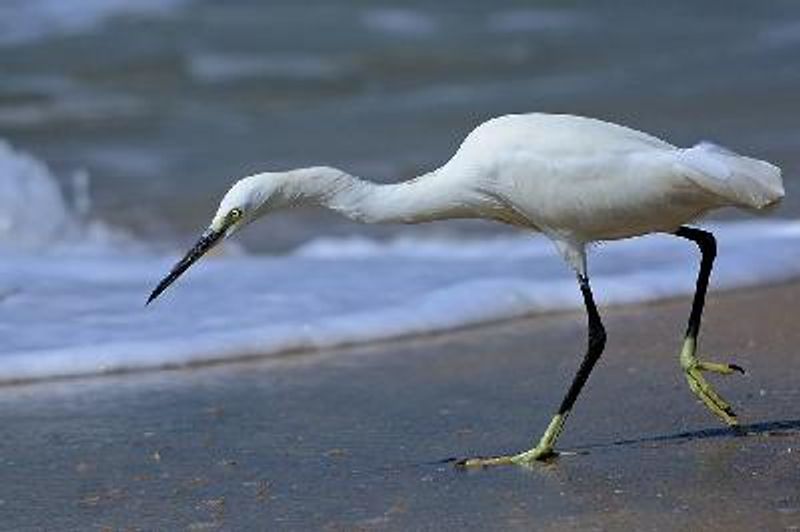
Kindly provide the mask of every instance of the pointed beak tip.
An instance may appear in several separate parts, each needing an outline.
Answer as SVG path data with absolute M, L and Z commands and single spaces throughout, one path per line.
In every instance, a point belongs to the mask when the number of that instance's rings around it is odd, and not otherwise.
M 215 232 L 211 231 L 206 231 L 194 246 L 172 269 L 166 277 L 159 282 L 146 301 L 145 308 L 152 302 L 192 265 L 196 261 L 217 243 L 224 235 L 224 231 Z
M 154 290 L 148 297 L 144 305 L 146 307 L 147 307 L 154 301 L 155 301 L 160 294 L 160 291 L 156 290 Z

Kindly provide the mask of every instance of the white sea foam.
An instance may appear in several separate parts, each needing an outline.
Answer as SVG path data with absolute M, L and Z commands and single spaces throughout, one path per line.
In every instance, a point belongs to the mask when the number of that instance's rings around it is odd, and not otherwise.
M 142 100 L 129 95 L 89 89 L 90 88 L 73 85 L 58 92 L 52 89 L 41 101 L 22 102 L 0 107 L 0 127 L 22 130 L 50 127 L 55 124 L 59 125 L 97 120 L 123 120 L 142 115 L 147 111 L 147 106 Z
M 142 306 L 147 294 L 178 256 L 164 257 L 133 251 L 130 244 L 120 245 L 103 225 L 98 237 L 64 200 L 44 164 L 0 144 L 0 209 L 7 218 L 0 240 L 0 382 L 215 361 L 256 354 L 273 355 L 291 350 L 313 349 L 438 331 L 537 313 L 580 308 L 581 302 L 573 275 L 542 238 L 525 235 L 464 240 L 401 238 L 384 242 L 356 238 L 314 240 L 288 256 L 213 256 L 200 262 L 149 308 Z M 608 244 L 592 251 L 590 265 L 599 304 L 638 302 L 692 292 L 698 256 L 690 243 L 675 237 L 653 236 Z M 710 225 L 719 237 L 720 252 L 711 286 L 716 289 L 780 281 L 800 275 L 800 221 L 759 220 Z M 77 253 L 71 250 L 80 246 L 93 252 Z
M 86 32 L 98 26 L 107 20 L 116 16 L 133 15 L 162 16 L 187 3 L 188 0 L 81 0 L 77 1 L 61 0 L 4 0 L 0 5 L 0 45 L 14 45 L 34 42 L 53 35 L 65 35 Z
M 282 257 L 224 257 L 201 262 L 151 307 L 143 308 L 143 299 L 174 259 L 130 256 L 72 257 L 21 256 L 5 257 L 0 266 L 0 334 L 4 339 L 0 352 L 0 381 L 185 364 L 257 354 L 266 355 L 438 331 L 542 312 L 579 308 L 580 300 L 573 276 L 542 239 L 524 237 L 488 241 L 482 253 L 482 241 L 422 242 L 418 248 L 411 240 L 385 244 L 362 242 L 359 253 L 343 245 L 340 257 L 330 252 L 332 243 L 308 246 L 300 253 Z M 673 237 L 655 236 L 606 245 L 592 255 L 594 289 L 601 304 L 637 302 L 692 292 L 697 256 L 689 243 Z M 800 275 L 800 221 L 755 221 L 715 225 L 721 247 L 712 287 L 729 288 L 783 280 Z
M 383 7 L 379 8 L 369 8 L 362 13 L 361 19 L 366 28 L 377 32 L 394 35 L 419 37 L 433 34 L 437 28 L 437 24 L 434 18 L 429 14 L 421 11 L 403 8 L 396 8 Z
M 761 30 L 758 36 L 760 44 L 768 48 L 786 48 L 795 47 L 800 41 L 800 23 L 796 20 L 789 21 L 771 25 Z
M 584 16 L 575 12 L 561 9 L 533 8 L 522 8 L 520 9 L 509 9 L 497 11 L 488 17 L 487 24 L 490 30 L 498 32 L 529 32 L 563 30 L 570 30 L 586 22 Z
M 188 71 L 195 79 L 207 83 L 233 82 L 253 78 L 269 78 L 294 81 L 324 81 L 338 79 L 352 71 L 350 65 L 336 61 L 321 55 L 305 53 L 280 53 L 258 54 L 206 52 L 192 55 L 188 63 Z
M 74 206 L 67 203 L 58 184 L 45 164 L 26 153 L 14 149 L 5 141 L 0 138 L 0 256 L 37 253 L 52 255 L 118 252 L 123 247 L 140 248 L 126 235 L 88 217 L 91 207 L 88 195 L 88 175 L 81 171 L 73 175 Z

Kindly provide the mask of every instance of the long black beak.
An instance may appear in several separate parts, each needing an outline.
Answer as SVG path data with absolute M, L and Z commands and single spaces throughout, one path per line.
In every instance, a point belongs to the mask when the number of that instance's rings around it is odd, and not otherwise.
M 195 262 L 216 244 L 222 237 L 225 233 L 224 229 L 220 231 L 214 231 L 208 228 L 196 243 L 182 259 L 174 265 L 172 269 L 166 277 L 162 279 L 150 295 L 146 303 L 147 306 L 155 299 Z

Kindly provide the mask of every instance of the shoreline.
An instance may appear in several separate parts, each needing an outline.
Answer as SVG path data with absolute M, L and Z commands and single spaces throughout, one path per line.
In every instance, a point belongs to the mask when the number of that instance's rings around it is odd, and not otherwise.
M 583 356 L 585 319 L 579 313 L 526 319 L 431 337 L 299 356 L 168 372 L 152 372 L 0 388 L 0 415 L 6 434 L 0 445 L 4 481 L 0 487 L 0 514 L 9 530 L 111 528 L 220 530 L 256 528 L 378 530 L 437 529 L 582 530 L 587 528 L 749 530 L 756 528 L 786 529 L 800 524 L 800 409 L 797 309 L 800 281 L 775 287 L 710 293 L 700 339 L 701 357 L 743 364 L 749 374 L 712 380 L 741 416 L 741 430 L 724 429 L 689 393 L 677 356 L 689 307 L 689 299 L 606 309 L 607 349 L 577 402 L 558 449 L 577 452 L 530 470 L 513 467 L 462 472 L 443 462 L 448 458 L 516 451 L 528 446 L 545 426 Z
M 268 353 L 255 353 L 226 357 L 222 356 L 205 360 L 194 360 L 187 363 L 167 363 L 161 366 L 150 366 L 123 368 L 116 368 L 112 370 L 16 379 L 0 379 L 0 390 L 5 388 L 55 382 L 68 382 L 77 380 L 132 376 L 162 372 L 175 372 L 199 370 L 223 366 L 265 362 L 272 360 L 279 362 L 300 357 L 317 357 L 327 352 L 345 352 L 354 350 L 387 348 L 399 343 L 425 341 L 472 331 L 478 333 L 482 330 L 533 320 L 556 318 L 562 316 L 584 316 L 583 309 L 554 309 L 550 311 L 536 312 L 524 315 L 466 324 L 451 328 L 445 328 L 428 332 L 415 332 L 371 340 L 358 341 L 315 347 L 294 348 Z M 675 295 L 651 300 L 628 303 L 613 303 L 599 306 L 601 314 L 640 307 L 646 308 L 688 299 L 688 295 Z M 800 283 L 800 277 L 761 284 L 724 289 L 711 288 L 710 295 L 718 294 L 722 295 L 761 290 L 784 286 L 789 287 Z

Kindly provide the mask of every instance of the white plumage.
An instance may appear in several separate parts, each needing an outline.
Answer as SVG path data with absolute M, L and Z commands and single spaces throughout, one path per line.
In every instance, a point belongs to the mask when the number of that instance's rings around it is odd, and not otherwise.
M 270 210 L 303 204 L 318 204 L 338 211 L 351 218 L 368 223 L 416 223 L 449 218 L 489 218 L 547 234 L 574 268 L 585 274 L 585 245 L 593 241 L 618 239 L 655 232 L 670 232 L 710 210 L 725 206 L 760 209 L 779 201 L 784 195 L 780 169 L 769 163 L 745 157 L 707 143 L 683 150 L 648 134 L 614 124 L 584 117 L 535 113 L 504 116 L 487 121 L 473 130 L 447 164 L 430 173 L 399 184 L 379 185 L 353 177 L 337 169 L 321 167 L 255 175 L 238 182 L 224 198 L 210 228 L 221 229 L 231 208 L 240 208 L 245 216 L 227 229 L 228 234 Z
M 737 423 L 735 413 L 703 377 L 702 372 L 729 374 L 742 370 L 738 365 L 702 362 L 695 355 L 702 311 L 716 249 L 713 234 L 683 225 L 712 209 L 727 206 L 758 210 L 776 204 L 784 195 L 780 169 L 769 163 L 743 156 L 706 142 L 684 150 L 642 132 L 598 120 L 568 115 L 527 114 L 505 116 L 486 121 L 470 133 L 452 158 L 439 169 L 406 182 L 384 185 L 361 180 L 333 167 L 315 167 L 283 172 L 263 173 L 240 180 L 226 194 L 206 233 L 151 293 L 148 304 L 210 248 L 245 225 L 272 210 L 310 204 L 330 208 L 356 220 L 371 223 L 415 223 L 452 218 L 488 218 L 547 235 L 577 273 L 588 316 L 588 344 L 586 356 L 555 416 L 535 447 L 515 455 L 463 461 L 464 465 L 530 464 L 553 455 L 555 443 L 579 393 L 605 346 L 605 332 L 590 289 L 585 253 L 588 242 L 619 239 L 656 232 L 668 232 L 695 242 L 702 253 L 701 268 L 680 360 L 691 389 L 713 414 L 732 426 Z
M 581 270 L 585 244 L 592 241 L 617 239 L 654 232 L 671 231 L 712 209 L 728 205 L 759 209 L 776 202 L 784 195 L 780 169 L 768 163 L 741 156 L 709 144 L 703 144 L 687 149 L 680 149 L 657 138 L 632 129 L 598 120 L 568 115 L 526 114 L 505 116 L 483 123 L 469 135 L 453 158 L 437 172 L 439 178 L 451 180 L 451 185 L 476 191 L 484 204 L 491 204 L 495 217 L 545 233 L 565 252 L 573 266 Z

